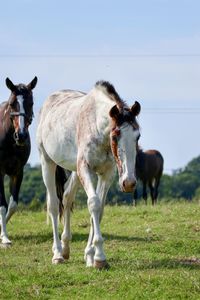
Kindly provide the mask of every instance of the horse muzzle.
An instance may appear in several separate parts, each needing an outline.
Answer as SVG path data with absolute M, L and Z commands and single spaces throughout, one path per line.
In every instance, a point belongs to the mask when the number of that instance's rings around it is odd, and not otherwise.
M 13 136 L 15 141 L 18 146 L 24 146 L 25 143 L 28 137 L 28 133 L 25 131 L 21 132 L 14 132 L 14 135 Z
M 122 192 L 129 193 L 135 192 L 134 191 L 136 187 L 137 182 L 135 178 L 125 178 L 127 179 L 122 179 L 119 184 L 120 184 L 120 188 Z

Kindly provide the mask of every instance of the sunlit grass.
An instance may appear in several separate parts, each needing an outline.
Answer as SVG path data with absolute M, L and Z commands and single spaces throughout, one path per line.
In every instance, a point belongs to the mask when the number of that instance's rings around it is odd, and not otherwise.
M 12 247 L 7 249 L 0 249 L 0 299 L 200 299 L 200 206 L 196 203 L 180 203 L 178 204 L 167 204 L 154 207 L 141 205 L 136 208 L 129 206 L 120 206 L 106 207 L 101 227 L 105 242 L 104 246 L 108 261 L 111 267 L 108 271 L 100 271 L 86 268 L 83 258 L 84 249 L 86 245 L 89 229 L 89 215 L 87 209 L 79 210 L 75 208 L 72 218 L 72 227 L 73 239 L 71 245 L 71 256 L 69 261 L 61 265 L 51 265 L 52 251 L 52 232 L 51 225 L 46 226 L 46 212 L 18 212 L 13 218 L 8 227 L 9 236 L 13 243 Z

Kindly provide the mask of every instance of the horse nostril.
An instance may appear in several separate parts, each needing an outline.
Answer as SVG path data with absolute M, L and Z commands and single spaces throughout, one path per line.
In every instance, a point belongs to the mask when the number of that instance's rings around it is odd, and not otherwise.
M 133 187 L 135 187 L 137 183 L 136 179 L 133 183 Z

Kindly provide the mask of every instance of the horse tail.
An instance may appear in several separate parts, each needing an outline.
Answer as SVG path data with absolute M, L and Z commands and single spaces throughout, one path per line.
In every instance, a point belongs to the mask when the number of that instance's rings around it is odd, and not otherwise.
M 63 215 L 64 206 L 63 208 L 63 202 L 64 186 L 67 180 L 68 179 L 64 169 L 61 167 L 57 165 L 56 169 L 55 178 L 56 184 L 56 188 L 57 196 L 59 200 L 59 216 L 61 221 L 61 219 Z

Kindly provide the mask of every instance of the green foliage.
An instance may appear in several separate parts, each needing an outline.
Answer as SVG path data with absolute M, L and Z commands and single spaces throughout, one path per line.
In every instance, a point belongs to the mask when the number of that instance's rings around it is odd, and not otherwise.
M 32 167 L 28 164 L 27 164 L 24 169 L 24 174 L 22 183 L 19 195 L 19 201 L 25 203 L 23 204 L 27 204 L 29 203 L 34 199 L 38 199 L 42 202 L 45 202 L 46 198 L 46 190 L 42 179 L 41 168 L 40 166 L 36 166 Z M 7 176 L 5 179 L 5 191 L 6 197 L 8 200 L 9 196 L 9 179 Z
M 24 176 L 21 188 L 19 199 L 21 201 L 24 203 L 28 203 L 32 201 L 32 199 L 40 199 L 40 201 L 44 202 L 46 198 L 46 192 L 41 173 L 41 167 L 39 166 L 32 167 L 28 164 L 27 164 L 24 171 Z
M 188 165 L 183 169 L 179 170 L 172 175 L 173 176 L 163 175 L 161 182 L 160 191 L 160 197 L 183 198 L 190 200 L 195 196 L 196 192 L 196 191 L 200 186 L 200 156 L 188 163 Z
M 184 169 L 177 170 L 173 175 L 164 174 L 161 179 L 159 190 L 159 199 L 184 199 L 191 200 L 194 198 L 200 197 L 200 156 L 191 161 Z M 40 165 L 32 167 L 28 164 L 27 164 L 24 171 L 24 176 L 20 192 L 19 200 L 25 204 L 29 203 L 34 199 L 38 199 L 44 204 L 46 197 L 46 190 L 42 178 L 41 169 Z M 110 188 L 106 201 L 111 205 L 118 204 L 132 204 L 133 198 L 133 193 L 123 193 L 119 190 L 118 177 L 117 173 Z M 78 191 L 76 198 L 76 205 L 80 207 L 86 206 L 87 200 L 86 194 L 81 187 Z M 141 183 L 138 183 L 138 193 L 141 199 L 142 195 L 142 190 Z M 9 197 L 8 184 L 8 178 L 6 178 L 6 194 L 7 198 Z
M 106 206 L 103 219 L 101 223 L 102 234 L 105 239 L 104 247 L 110 267 L 108 271 L 98 271 L 92 268 L 86 268 L 83 256 L 89 232 L 89 215 L 87 209 L 75 209 L 72 215 L 72 238 L 70 260 L 60 265 L 52 265 L 52 228 L 46 224 L 46 212 L 17 212 L 8 224 L 8 232 L 13 243 L 11 247 L 7 249 L 0 248 L 0 299 L 18 299 L 22 300 L 29 299 L 85 299 L 139 299 L 143 300 L 156 299 L 199 299 L 200 291 L 200 261 L 199 257 L 200 211 L 198 203 L 181 202 L 177 203 L 161 204 L 155 207 L 140 205 L 136 208 L 129 206 Z

